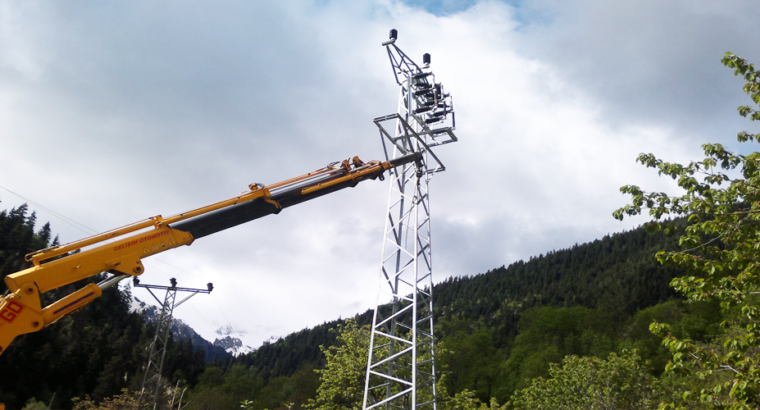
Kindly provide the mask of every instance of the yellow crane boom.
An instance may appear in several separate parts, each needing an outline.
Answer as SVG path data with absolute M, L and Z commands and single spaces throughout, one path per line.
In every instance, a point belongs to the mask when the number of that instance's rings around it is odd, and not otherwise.
M 71 243 L 38 251 L 25 256 L 32 267 L 7 276 L 4 280 L 9 290 L 0 299 L 0 355 L 4 352 L 16 336 L 41 330 L 68 314 L 83 307 L 102 294 L 102 290 L 128 277 L 141 275 L 145 270 L 141 259 L 184 245 L 190 245 L 194 240 L 267 215 L 279 213 L 282 209 L 355 185 L 364 180 L 381 178 L 386 170 L 413 162 L 419 166 L 422 156 L 418 153 L 385 162 L 375 161 L 364 163 L 357 157 L 332 164 L 304 175 L 266 186 L 249 184 L 249 191 L 230 199 L 166 218 L 157 216 Z M 45 307 L 41 307 L 40 294 L 95 275 L 108 271 L 114 276 L 98 284 L 90 284 Z

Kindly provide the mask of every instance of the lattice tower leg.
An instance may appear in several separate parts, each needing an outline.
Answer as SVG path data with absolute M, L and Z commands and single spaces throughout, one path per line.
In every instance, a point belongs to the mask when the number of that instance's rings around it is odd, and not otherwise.
M 155 336 L 151 346 L 140 395 L 138 402 L 138 409 L 142 404 L 144 396 L 152 395 L 152 404 L 151 409 L 156 410 L 158 406 L 159 399 L 162 395 L 162 390 L 161 376 L 173 318 L 173 311 L 175 304 L 177 288 L 168 288 L 166 294 L 157 324 Z
M 412 163 L 401 169 L 395 168 L 392 175 L 384 240 L 380 290 L 373 320 L 363 408 L 408 409 L 436 409 L 436 398 L 434 349 L 431 242 L 428 185 L 431 175 Z M 403 155 L 405 150 L 416 151 L 415 141 L 406 140 L 404 149 L 393 148 L 392 157 Z M 384 304 L 383 295 L 390 296 L 390 305 Z

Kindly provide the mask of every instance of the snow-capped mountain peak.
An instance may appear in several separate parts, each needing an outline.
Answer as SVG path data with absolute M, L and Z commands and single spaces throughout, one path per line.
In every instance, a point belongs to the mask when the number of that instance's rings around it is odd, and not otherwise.
M 227 325 L 221 327 L 214 332 L 222 338 L 216 338 L 213 343 L 216 346 L 224 348 L 229 353 L 235 356 L 238 356 L 250 352 L 254 349 L 247 345 L 245 345 L 240 337 L 244 337 L 245 333 L 234 330 L 231 325 Z
M 190 339 L 194 347 L 204 349 L 206 353 L 207 360 L 209 360 L 217 355 L 223 356 L 224 354 L 231 353 L 227 348 L 212 343 L 204 339 L 189 326 L 180 319 L 175 318 L 172 320 L 171 331 L 176 340 Z M 157 322 L 162 309 L 158 306 L 148 304 L 133 296 L 130 311 L 142 314 L 146 322 L 151 323 Z

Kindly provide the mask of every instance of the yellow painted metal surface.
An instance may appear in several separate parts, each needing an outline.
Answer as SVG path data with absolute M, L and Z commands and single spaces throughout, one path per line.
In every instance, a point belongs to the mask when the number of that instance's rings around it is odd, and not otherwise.
M 80 309 L 103 293 L 97 284 L 91 284 L 43 308 L 40 304 L 40 294 L 104 272 L 136 276 L 144 273 L 143 258 L 184 245 L 190 245 L 194 239 L 190 233 L 172 228 L 171 224 L 227 207 L 260 198 L 279 207 L 280 205 L 272 199 L 272 190 L 299 186 L 301 196 L 349 181 L 358 182 L 369 178 L 382 177 L 384 171 L 393 167 L 390 163 L 375 161 L 365 163 L 355 156 L 352 162 L 342 161 L 303 175 L 264 187 L 258 184 L 250 184 L 250 191 L 235 197 L 164 219 L 160 215 L 71 243 L 42 250 L 27 255 L 26 260 L 32 263 L 32 267 L 7 276 L 5 282 L 10 292 L 6 297 L 0 297 L 0 355 L 4 352 L 16 336 L 40 330 L 66 315 Z

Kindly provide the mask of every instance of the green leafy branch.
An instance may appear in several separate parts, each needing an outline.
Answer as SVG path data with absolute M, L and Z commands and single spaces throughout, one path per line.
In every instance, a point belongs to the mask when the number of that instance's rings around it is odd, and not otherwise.
M 625 185 L 620 191 L 631 196 L 631 203 L 615 211 L 613 215 L 616 219 L 643 214 L 646 209 L 652 220 L 645 225 L 650 232 L 664 229 L 667 234 L 674 231 L 672 222 L 662 220 L 667 217 L 686 217 L 689 223 L 679 241 L 682 250 L 658 253 L 656 257 L 662 263 L 682 267 L 689 274 L 672 280 L 671 285 L 691 301 L 718 300 L 728 318 L 722 324 L 725 332 L 721 340 L 714 343 L 699 343 L 674 336 L 667 324 L 654 323 L 651 327 L 652 332 L 664 338 L 663 343 L 673 354 L 667 372 L 694 376 L 701 380 L 708 380 L 711 386 L 697 391 L 683 391 L 681 404 L 671 403 L 661 404 L 660 409 L 688 408 L 683 404 L 695 400 L 713 406 L 731 409 L 757 408 L 760 404 L 760 367 L 757 362 L 760 351 L 760 307 L 757 296 L 760 291 L 760 152 L 742 155 L 728 151 L 722 144 L 704 144 L 702 148 L 705 156 L 703 160 L 684 165 L 662 161 L 652 154 L 641 154 L 636 161 L 676 181 L 684 193 L 673 196 L 660 192 L 647 192 L 635 185 Z M 744 92 L 749 94 L 755 104 L 760 104 L 760 75 L 752 64 L 728 52 L 721 61 L 745 79 Z M 760 120 L 760 110 L 742 105 L 738 113 L 755 121 Z M 737 134 L 738 142 L 757 141 L 758 135 L 743 131 Z

